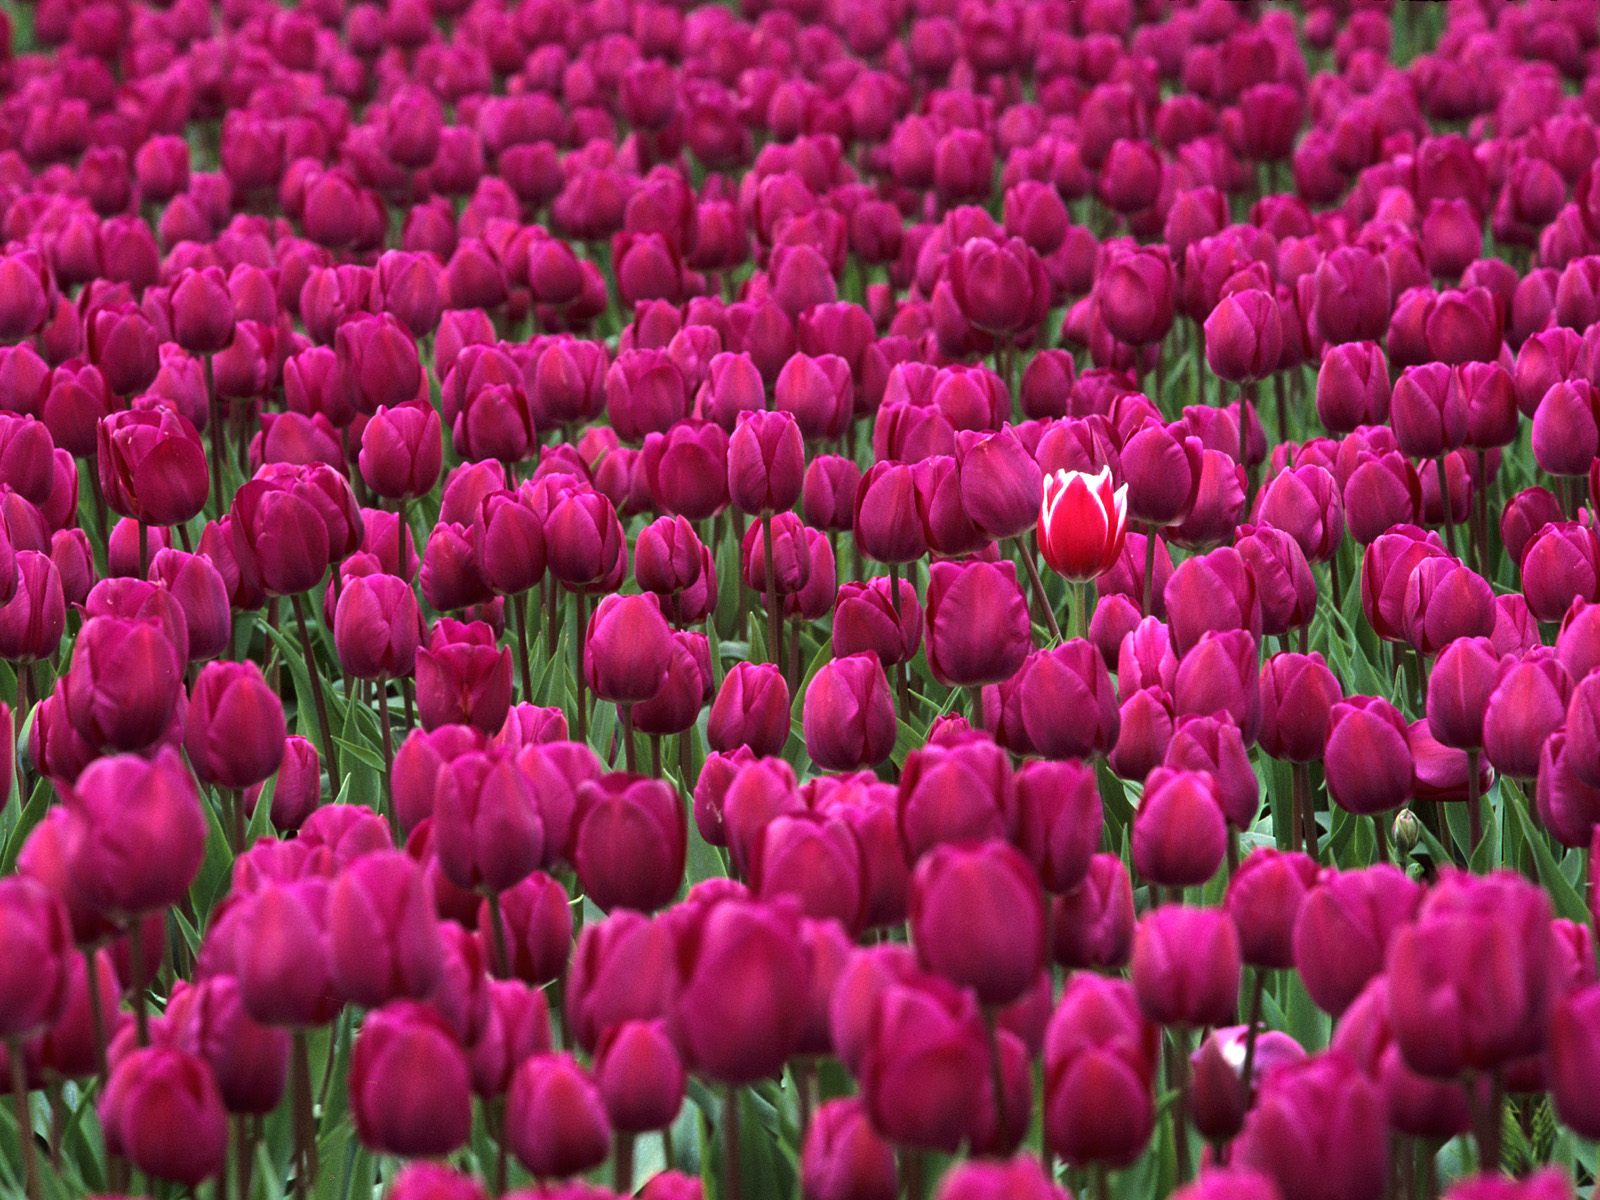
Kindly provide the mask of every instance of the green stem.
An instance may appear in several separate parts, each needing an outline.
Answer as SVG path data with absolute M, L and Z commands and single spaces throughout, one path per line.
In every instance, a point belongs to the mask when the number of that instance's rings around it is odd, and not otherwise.
M 11 1038 L 6 1046 L 10 1063 L 10 1079 L 19 1139 L 21 1143 L 26 1193 L 28 1200 L 39 1200 L 40 1192 L 37 1163 L 37 1153 L 30 1109 L 22 1038 Z
M 129 927 L 127 934 L 130 966 L 130 991 L 134 1008 L 138 1045 L 144 1047 L 149 1045 L 149 1032 L 144 977 L 145 972 L 143 934 L 141 923 L 136 920 Z
M 341 787 L 337 750 L 333 740 L 321 675 L 314 651 L 305 614 L 306 605 L 304 594 L 297 594 L 291 599 L 323 745 L 323 752 L 328 764 L 331 791 L 334 797 L 338 797 Z
M 720 1194 L 723 1200 L 740 1200 L 741 1193 L 740 1178 L 738 1096 L 736 1087 L 731 1085 L 726 1088 L 723 1112 L 724 1133 L 723 1158 L 723 1188 Z

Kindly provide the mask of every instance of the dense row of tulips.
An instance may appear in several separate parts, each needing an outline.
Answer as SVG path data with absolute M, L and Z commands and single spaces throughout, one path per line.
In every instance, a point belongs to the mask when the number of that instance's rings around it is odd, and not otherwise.
M 1223 0 L 747 0 L 733 7 L 652 0 L 36 0 L 8 7 L 0 109 L 0 677 L 6 729 L 0 839 L 0 1186 L 33 1200 L 89 1193 L 485 1200 L 487 1196 L 1002 1200 L 1172 1196 L 1195 1200 L 1561 1200 L 1600 1178 L 1600 992 L 1588 874 L 1600 817 L 1600 3 L 1311 4 L 1301 13 Z

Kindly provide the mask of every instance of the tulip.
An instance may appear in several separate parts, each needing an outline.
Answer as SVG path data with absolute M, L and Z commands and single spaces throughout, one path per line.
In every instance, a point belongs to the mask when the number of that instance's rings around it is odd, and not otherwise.
M 366 575 L 348 580 L 337 603 L 333 625 L 335 646 L 343 669 L 355 677 L 365 679 L 405 678 L 413 673 L 423 621 L 412 589 L 405 581 L 390 575 Z
M 342 1003 L 334 987 L 325 935 L 326 883 L 319 878 L 294 881 L 268 882 L 258 886 L 241 907 L 234 927 L 237 944 L 251 947 L 246 955 L 234 950 L 242 1000 L 251 1018 L 266 1024 L 308 1027 L 330 1022 Z
M 348 1075 L 351 1105 L 361 1143 L 376 1151 L 411 1156 L 449 1154 L 467 1140 L 471 1117 L 468 1066 L 465 1054 L 439 1016 L 427 1007 L 402 1001 L 368 1014 L 356 1038 Z
M 1013 679 L 1023 730 L 1033 750 L 1049 758 L 1087 757 L 1108 752 L 1117 740 L 1119 720 L 1109 675 L 1100 656 L 1086 641 L 1075 639 L 1051 650 L 1034 652 Z M 1058 713 L 1070 710 L 1082 714 L 1082 721 L 1061 722 Z
M 1048 289 L 1039 255 L 1018 237 L 1000 244 L 984 238 L 972 238 L 955 249 L 946 263 L 946 274 L 955 300 L 966 320 L 979 330 L 1004 338 L 1014 338 L 1036 328 L 1048 306 Z
M 708 1077 L 732 1085 L 747 1084 L 777 1071 L 795 1048 L 804 1030 L 804 999 L 809 972 L 798 938 L 798 918 L 791 910 L 730 898 L 712 902 L 691 917 L 693 924 L 679 940 L 683 982 L 669 1018 L 689 1066 Z M 728 987 L 731 971 L 745 983 L 739 988 Z
M 1270 1177 L 1257 1171 L 1233 1167 L 1211 1167 L 1202 1171 L 1195 1181 L 1173 1193 L 1174 1200 L 1280 1200 L 1280 1193 Z
M 589 687 L 602 699 L 628 704 L 648 699 L 659 690 L 667 674 L 670 633 L 654 595 L 637 596 L 608 596 L 602 599 L 589 623 L 584 646 L 584 671 Z
M 1086 879 L 1100 836 L 1102 821 L 1101 802 L 1092 769 L 1075 762 L 1040 762 L 1027 763 L 1016 775 L 1014 808 L 1007 815 L 1008 835 L 1034 866 L 1044 886 L 1053 893 L 1070 892 Z
M 802 729 L 808 753 L 817 764 L 827 770 L 844 771 L 878 764 L 890 755 L 896 735 L 895 711 L 884 669 L 874 655 L 862 653 L 837 658 L 824 665 L 809 681 L 802 708 Z
M 1387 956 L 1391 1016 L 1396 1041 L 1409 1068 L 1431 1078 L 1452 1078 L 1467 1070 L 1489 1071 L 1544 1047 L 1554 998 L 1551 986 L 1551 906 L 1547 895 L 1533 884 L 1507 871 L 1480 878 L 1450 876 L 1423 901 L 1416 923 L 1397 930 Z
M 0 880 L 0 912 L 5 916 L 0 931 L 6 969 L 0 975 L 0 1037 L 7 1039 L 11 1048 L 19 1047 L 23 1036 L 37 1033 L 61 1016 L 67 1003 L 73 938 L 66 910 L 55 894 L 35 879 L 21 876 Z
M 663 781 L 618 774 L 583 783 L 578 790 L 578 807 L 574 820 L 570 856 L 585 892 L 603 910 L 622 907 L 649 912 L 663 907 L 675 895 L 683 875 L 687 833 L 684 810 L 674 789 Z
M 663 1021 L 628 1021 L 609 1030 L 602 1037 L 595 1064 L 595 1080 L 613 1128 L 624 1136 L 669 1127 L 681 1107 L 686 1087 L 685 1071 Z
M 425 998 L 433 991 L 441 972 L 442 956 L 432 895 L 421 868 L 400 851 L 382 851 L 359 858 L 335 881 L 328 898 L 328 942 L 333 979 L 341 994 L 349 1001 L 372 1009 L 399 998 Z
M 320 761 L 314 745 L 304 737 L 290 734 L 284 741 L 283 758 L 275 779 L 270 808 L 270 818 L 274 828 L 286 832 L 299 829 L 320 801 L 321 776 Z M 264 785 L 257 785 L 246 790 L 243 797 L 243 806 L 246 819 L 251 818 Z
M 1199 439 L 1183 435 L 1180 427 L 1163 428 L 1158 422 L 1148 421 L 1125 441 L 1121 454 L 1123 475 L 1126 482 L 1128 511 L 1135 518 L 1150 525 L 1162 526 L 1179 524 L 1186 518 L 1197 500 L 1202 476 L 1203 446 Z
M 807 1129 L 801 1153 L 800 1170 L 803 1194 L 809 1200 L 894 1200 L 899 1190 L 893 1149 L 872 1126 L 861 1100 L 852 1097 L 827 1101 L 816 1110 Z
M 206 457 L 194 427 L 173 409 L 157 408 L 114 413 L 102 418 L 97 428 L 97 459 L 101 489 L 111 509 L 146 524 L 163 526 L 185 523 L 203 509 L 209 484 Z
M 506 1138 L 513 1153 L 527 1170 L 540 1177 L 566 1177 L 591 1169 L 605 1160 L 610 1147 L 612 1129 L 600 1091 L 591 1077 L 571 1056 L 545 1053 L 529 1057 L 515 1071 L 507 1097 Z
M 1065 1193 L 1046 1178 L 1044 1171 L 1034 1158 L 1019 1158 L 1003 1163 L 982 1163 L 974 1162 L 959 1164 L 946 1175 L 937 1193 L 939 1200 L 998 1200 L 1001 1196 L 1018 1200 L 1057 1200 Z
M 911 881 L 909 920 L 918 955 L 924 966 L 956 983 L 974 988 L 984 1004 L 1006 1004 L 1020 997 L 1044 964 L 1044 909 L 1038 879 L 1029 861 L 1003 842 L 987 842 L 971 848 L 940 846 L 919 860 Z
M 900 1144 L 951 1151 L 973 1136 L 983 1114 L 995 1113 L 991 1083 L 985 1093 L 983 1081 L 992 1078 L 992 1059 L 987 1050 L 982 1022 L 971 995 L 935 978 L 891 982 L 879 993 L 859 1070 L 862 1096 L 875 1129 Z
M 1324 758 L 1330 797 L 1341 807 L 1356 814 L 1378 814 L 1399 806 L 1410 798 L 1412 769 L 1405 721 L 1394 707 L 1380 697 L 1354 697 L 1333 706 Z
M 1227 826 L 1210 774 L 1161 768 L 1151 772 L 1133 824 L 1132 838 L 1134 863 L 1140 875 L 1157 884 L 1177 888 L 1204 884 L 1221 865 L 1227 841 Z
M 1355 1200 L 1381 1189 L 1388 1170 L 1388 1145 L 1382 1097 L 1377 1087 L 1348 1059 L 1337 1053 L 1328 1053 L 1280 1068 L 1263 1079 L 1260 1094 L 1236 1143 L 1236 1164 L 1269 1175 L 1284 1195 L 1313 1197 L 1317 1200 Z
M 730 669 L 711 707 L 707 729 L 712 750 L 729 752 L 746 745 L 757 757 L 779 754 L 790 732 L 790 702 L 788 690 L 780 671 L 773 665 L 742 662 Z M 836 641 L 836 653 L 851 653 L 838 647 Z
M 448 634 L 436 627 L 428 646 L 416 652 L 417 708 L 423 728 L 432 729 L 448 723 L 466 723 L 489 734 L 499 730 L 510 708 L 512 688 L 512 662 L 509 648 L 495 649 L 488 626 L 468 627 L 468 640 L 447 640 Z
M 1499 679 L 1485 708 L 1483 742 L 1485 755 L 1495 769 L 1518 778 L 1533 778 L 1537 772 L 1537 750 L 1547 736 L 1559 728 L 1565 717 L 1572 690 L 1571 682 L 1562 666 L 1549 651 L 1540 648 L 1502 666 Z
M 227 1118 L 212 1070 L 197 1056 L 174 1047 L 154 1046 L 136 1049 L 116 1065 L 98 1105 L 109 1146 L 147 1174 L 193 1187 L 224 1170 L 227 1156 Z
M 1258 736 L 1263 749 L 1273 757 L 1295 762 L 1311 762 L 1321 757 L 1334 707 L 1343 699 L 1339 683 L 1320 654 L 1302 655 L 1283 653 L 1268 659 L 1261 671 L 1262 722 Z
M 1386 953 L 1396 931 L 1411 921 L 1421 898 L 1421 888 L 1394 867 L 1382 864 L 1366 869 L 1327 873 L 1307 896 L 1296 919 L 1293 936 L 1294 961 L 1309 994 L 1317 1005 L 1337 1017 L 1347 1009 L 1372 977 L 1382 972 Z
M 1142 1010 L 1150 1019 L 1166 1025 L 1202 1026 L 1228 1024 L 1235 1016 L 1241 967 L 1239 936 L 1233 923 L 1218 911 L 1169 905 L 1151 911 L 1142 919 L 1135 934 L 1132 967 L 1133 984 Z
M 1389 271 L 1384 259 L 1364 248 L 1349 246 L 1335 249 L 1319 264 L 1315 273 L 1315 319 L 1321 336 L 1331 344 L 1375 340 L 1386 331 L 1392 299 Z
M 1467 430 L 1467 403 L 1456 373 L 1442 363 L 1431 362 L 1423 365 L 1407 367 L 1396 381 L 1391 399 L 1392 421 L 1400 450 L 1416 458 L 1437 458 L 1463 445 Z
M 1328 348 L 1318 372 L 1316 390 L 1317 413 L 1325 428 L 1336 434 L 1348 433 L 1363 425 L 1379 424 L 1388 418 L 1390 403 L 1390 381 L 1382 350 L 1376 343 L 1368 341 L 1347 343 Z
M 1576 599 L 1591 602 L 1600 597 L 1600 543 L 1588 527 L 1576 522 L 1551 521 L 1527 542 L 1520 559 L 1523 591 L 1531 612 L 1539 621 L 1557 622 Z
M 1107 328 L 1117 340 L 1136 347 L 1159 342 L 1171 327 L 1174 303 L 1174 279 L 1172 261 L 1157 248 L 1142 247 L 1118 255 L 1095 284 L 1094 293 Z
M 1262 622 L 1261 610 L 1255 578 L 1248 559 L 1233 547 L 1221 547 L 1205 555 L 1188 558 L 1173 572 L 1165 587 L 1165 601 L 1172 618 L 1174 640 L 1181 653 L 1187 653 L 1209 631 L 1236 630 L 1259 632 Z
M 526 877 L 545 860 L 547 843 L 544 823 L 528 776 L 504 753 L 467 752 L 452 760 L 439 776 L 434 806 L 433 845 L 444 873 L 457 887 L 502 892 Z
M 773 816 L 763 827 L 746 828 L 745 792 L 735 787 L 724 810 L 734 830 L 729 841 L 746 867 L 754 893 L 763 900 L 791 899 L 809 919 L 838 922 L 838 927 L 857 933 L 865 922 L 865 875 L 862 848 L 848 821 L 831 816 L 818 816 L 798 810 Z
M 1600 1126 L 1600 1113 L 1596 1109 L 1593 1091 L 1587 1084 L 1596 1051 L 1595 1031 L 1600 1002 L 1600 986 L 1592 984 L 1567 994 L 1555 1008 L 1551 1021 L 1549 1057 L 1551 1074 L 1550 1087 L 1556 1111 L 1562 1122 L 1583 1137 L 1593 1137 Z
M 238 981 L 230 975 L 215 975 L 195 985 L 178 984 L 169 1000 L 165 1024 L 176 1047 L 202 1057 L 215 1075 L 222 1102 L 230 1112 L 261 1115 L 276 1108 L 283 1095 L 289 1072 L 291 1041 L 286 1031 L 257 1023 L 244 1011 Z M 114 983 L 115 977 L 107 964 L 106 976 Z
M 1073 582 L 1083 582 L 1106 573 L 1121 555 L 1126 534 L 1127 512 L 1127 484 L 1113 490 L 1109 469 L 1104 469 L 1094 478 L 1080 472 L 1057 471 L 1046 480 L 1044 500 L 1037 519 L 1041 550 L 1050 568 Z
M 199 869 L 205 846 L 205 828 L 197 788 L 175 752 L 164 748 L 151 763 L 127 755 L 100 759 L 78 778 L 68 801 L 80 820 L 75 827 L 71 853 L 84 900 L 109 914 L 139 914 L 164 907 L 182 898 Z
M 23 550 L 16 554 L 16 584 L 14 593 L 0 608 L 0 656 L 15 662 L 31 662 L 55 655 L 65 629 L 65 600 L 60 572 L 48 554 L 33 550 Z
M 680 422 L 664 433 L 651 433 L 645 438 L 641 462 L 651 496 L 663 511 L 696 520 L 712 517 L 728 505 L 727 464 L 729 445 L 727 434 L 717 424 Z
M 558 881 L 540 871 L 534 873 L 500 894 L 498 906 L 507 954 L 506 962 L 495 964 L 496 969 L 508 971 L 510 976 L 536 986 L 549 982 L 565 972 L 572 941 L 572 919 L 567 893 Z M 487 958 L 494 963 L 494 908 L 485 900 L 477 915 L 481 938 L 486 927 L 490 931 L 485 949 Z
M 753 515 L 769 514 L 790 509 L 800 497 L 804 471 L 804 451 L 801 431 L 791 414 L 755 412 L 741 415 L 729 443 L 728 464 L 729 496 L 736 508 Z
M 1222 632 L 1205 633 L 1180 661 L 1174 689 L 1175 710 L 1178 716 L 1223 714 L 1238 728 L 1246 744 L 1255 741 L 1261 718 L 1261 700 L 1255 640 L 1246 630 L 1235 629 Z
M 375 494 L 388 499 L 404 501 L 428 494 L 438 481 L 442 462 L 442 444 L 439 415 L 433 407 L 402 403 L 392 408 L 380 406 L 362 428 L 358 465 L 363 481 Z
M 1235 382 L 1259 380 L 1276 370 L 1282 351 L 1282 333 L 1276 302 L 1269 293 L 1256 289 L 1247 289 L 1224 296 L 1204 322 L 1206 360 L 1212 371 L 1220 378 Z
M 221 575 L 206 555 L 163 549 L 153 555 L 150 567 L 150 579 L 162 583 L 183 611 L 189 640 L 188 656 L 191 661 L 202 661 L 220 656 L 227 647 L 232 633 L 232 622 L 226 587 Z
M 1132 986 L 1125 981 L 1080 972 L 1070 979 L 1046 1033 L 1044 1073 L 1044 1134 L 1047 1147 L 1075 1166 L 1098 1165 L 1117 1167 L 1131 1164 L 1146 1147 L 1156 1122 L 1153 1089 L 1156 1043 L 1154 1030 L 1141 1014 Z
M 942 562 L 932 565 L 927 601 L 928 659 L 933 675 L 948 686 L 977 687 L 1011 677 L 1026 656 L 1031 639 L 1026 604 L 1017 583 L 1014 563 L 961 565 Z
M 212 662 L 200 671 L 192 688 L 185 723 L 185 749 L 198 775 L 207 782 L 239 791 L 261 782 L 277 771 L 283 756 L 287 732 L 281 703 L 254 663 Z

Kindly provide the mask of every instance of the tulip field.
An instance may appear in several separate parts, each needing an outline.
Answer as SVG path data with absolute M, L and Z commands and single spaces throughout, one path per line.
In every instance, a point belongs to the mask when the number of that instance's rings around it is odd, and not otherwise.
M 1074 1200 L 1580 1200 L 1600 1184 L 1600 983 L 1591 859 L 1600 849 L 1600 0 L 726 0 L 3 0 L 0 4 L 0 731 L 0 1200 Z

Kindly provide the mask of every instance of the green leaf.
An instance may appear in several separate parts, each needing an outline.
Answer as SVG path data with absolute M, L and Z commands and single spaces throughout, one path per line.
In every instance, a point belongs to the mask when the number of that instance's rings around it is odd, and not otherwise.
M 1514 814 L 1525 841 L 1532 851 L 1539 881 L 1549 893 L 1558 915 L 1582 923 L 1588 923 L 1587 905 L 1561 870 L 1550 850 L 1543 832 L 1535 827 L 1529 815 L 1527 799 L 1520 786 L 1508 779 L 1502 778 L 1499 782 L 1499 789 L 1506 807 Z
M 21 848 L 28 835 L 43 819 L 51 804 L 54 788 L 47 780 L 40 779 L 35 782 L 31 797 L 16 819 L 7 838 L 3 854 L 0 858 L 0 874 L 14 873 Z

